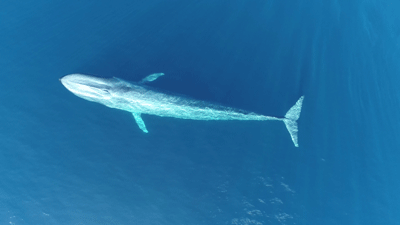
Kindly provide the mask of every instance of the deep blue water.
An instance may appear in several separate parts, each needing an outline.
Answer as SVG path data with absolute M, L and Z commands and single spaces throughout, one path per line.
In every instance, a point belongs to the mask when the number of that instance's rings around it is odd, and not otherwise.
M 209 224 L 259 225 L 264 224 L 399 224 L 400 194 L 400 127 L 400 90 L 400 3 L 396 1 L 361 0 L 309 1 L 294 0 L 289 3 L 275 0 L 231 1 L 197 0 L 95 1 L 26 0 L 22 1 L 0 1 L 0 218 L 0 224 L 160 224 L 164 225 Z M 152 83 L 154 87 L 200 99 L 272 116 L 283 116 L 301 95 L 305 95 L 299 126 L 299 148 L 294 147 L 282 122 L 194 121 L 142 115 L 150 134 L 142 134 L 129 113 L 108 108 L 76 97 L 63 87 L 58 79 L 66 74 L 79 73 L 137 81 L 154 72 L 165 72 L 165 76 Z

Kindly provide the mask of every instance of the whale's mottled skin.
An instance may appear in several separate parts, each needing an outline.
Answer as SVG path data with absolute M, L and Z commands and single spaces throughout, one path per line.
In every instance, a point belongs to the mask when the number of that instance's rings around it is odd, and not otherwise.
M 183 119 L 202 120 L 257 120 L 261 121 L 268 120 L 278 120 L 284 122 L 290 134 L 295 146 L 298 147 L 297 133 L 298 131 L 296 122 L 300 115 L 302 103 L 304 96 L 300 97 L 296 104 L 287 112 L 284 118 L 280 118 L 261 115 L 246 111 L 218 105 L 185 97 L 163 93 L 144 84 L 154 81 L 164 73 L 155 73 L 146 77 L 139 82 L 128 82 L 118 78 L 102 78 L 80 74 L 72 74 L 62 77 L 60 80 L 67 89 L 79 97 L 91 101 L 100 103 L 109 107 L 124 110 L 132 113 L 138 125 L 143 132 L 147 133 L 148 131 L 141 117 L 141 113 L 165 117 L 171 117 Z

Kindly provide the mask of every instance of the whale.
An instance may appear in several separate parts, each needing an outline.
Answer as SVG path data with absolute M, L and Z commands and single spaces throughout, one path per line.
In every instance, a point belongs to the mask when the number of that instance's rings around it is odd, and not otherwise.
M 286 126 L 295 147 L 298 147 L 298 125 L 297 121 L 300 116 L 304 96 L 301 96 L 297 101 L 287 112 L 283 117 L 268 116 L 216 104 L 205 101 L 193 99 L 189 97 L 173 94 L 153 88 L 149 84 L 165 74 L 163 73 L 154 73 L 149 75 L 137 82 L 130 82 L 116 77 L 108 78 L 104 78 L 82 74 L 69 74 L 59 79 L 64 87 L 77 96 L 86 100 L 99 103 L 111 108 L 119 109 L 130 112 L 139 127 L 145 133 L 149 133 L 141 114 L 145 114 L 163 117 L 171 117 L 180 119 L 201 120 L 207 121 L 226 120 L 257 121 L 264 121 L 271 120 L 282 121 Z

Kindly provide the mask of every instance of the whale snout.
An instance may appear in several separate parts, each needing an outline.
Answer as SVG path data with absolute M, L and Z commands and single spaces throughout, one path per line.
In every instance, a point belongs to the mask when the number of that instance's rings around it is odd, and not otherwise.
M 63 86 L 69 90 L 69 91 L 74 92 L 74 90 L 76 87 L 76 85 L 80 83 L 80 79 L 76 79 L 80 77 L 73 75 L 75 74 L 70 74 L 72 75 L 67 75 L 60 78 L 59 79 L 59 80 Z
M 60 78 L 59 80 L 63 85 L 66 88 L 71 92 L 80 97 L 91 101 L 95 101 L 107 99 L 111 98 L 109 91 L 111 87 L 107 79 L 94 77 L 92 76 L 80 74 L 71 74 Z

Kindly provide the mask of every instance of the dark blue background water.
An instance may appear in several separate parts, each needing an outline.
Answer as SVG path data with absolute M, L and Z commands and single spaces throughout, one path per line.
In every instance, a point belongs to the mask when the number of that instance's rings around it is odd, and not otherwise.
M 5 1 L 0 2 L 0 218 L 0 224 L 237 224 L 399 224 L 400 176 L 399 99 L 400 25 L 400 3 L 396 1 L 359 0 L 309 1 L 214 1 L 153 0 L 143 1 L 77 1 L 43 0 Z M 140 131 L 129 113 L 111 109 L 78 98 L 66 90 L 57 79 L 75 72 L 107 77 L 115 76 L 136 82 L 151 73 L 163 72 L 167 75 L 151 84 L 158 88 L 271 116 L 283 116 L 301 95 L 306 95 L 299 124 L 299 148 L 294 147 L 282 122 L 211 122 L 182 120 L 143 115 L 150 134 L 146 135 Z

